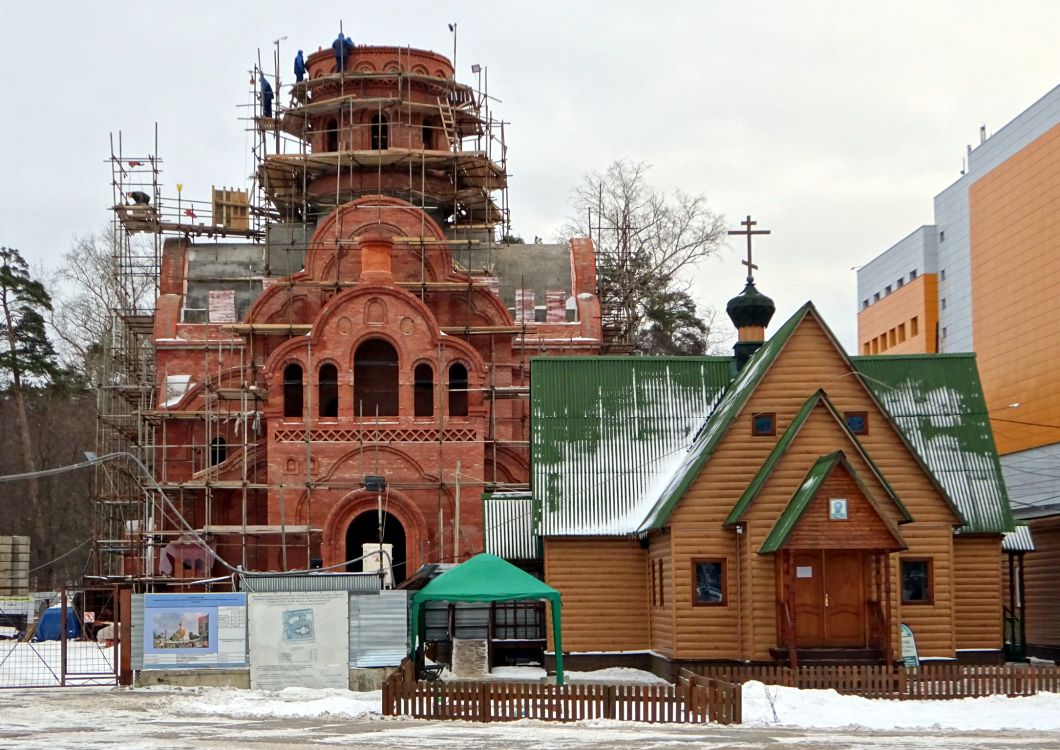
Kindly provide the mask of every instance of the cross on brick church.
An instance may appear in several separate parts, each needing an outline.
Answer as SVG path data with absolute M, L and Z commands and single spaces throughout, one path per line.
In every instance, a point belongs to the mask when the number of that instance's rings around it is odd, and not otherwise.
M 757 225 L 756 221 L 752 220 L 751 216 L 747 215 L 746 219 L 740 223 L 746 229 L 740 230 L 729 230 L 728 235 L 735 235 L 746 236 L 747 240 L 747 259 L 740 262 L 748 268 L 747 279 L 747 283 L 753 283 L 753 271 L 758 269 L 757 265 L 752 262 L 752 235 L 766 235 L 771 234 L 771 230 L 760 229 L 756 230 L 752 228 Z

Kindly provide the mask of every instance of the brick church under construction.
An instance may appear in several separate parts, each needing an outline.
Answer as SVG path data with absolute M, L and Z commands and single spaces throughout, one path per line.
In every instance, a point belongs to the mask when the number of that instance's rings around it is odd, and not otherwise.
M 578 238 L 562 245 L 499 243 L 509 232 L 503 123 L 493 118 L 485 92 L 456 81 L 453 63 L 437 53 L 400 47 L 358 46 L 342 71 L 329 48 L 306 57 L 306 79 L 291 86 L 291 105 L 251 118 L 256 166 L 253 191 L 214 189 L 209 203 L 162 195 L 158 155 L 126 155 L 120 134 L 112 148 L 116 253 L 124 306 L 117 314 L 99 397 L 101 454 L 131 451 L 147 469 L 100 469 L 94 575 L 132 579 L 143 591 L 179 579 L 223 586 L 232 570 L 362 569 L 361 557 L 381 542 L 392 556 L 394 584 L 429 562 L 457 562 L 483 550 L 482 494 L 528 488 L 528 392 L 531 355 L 597 355 L 606 349 L 591 240 Z

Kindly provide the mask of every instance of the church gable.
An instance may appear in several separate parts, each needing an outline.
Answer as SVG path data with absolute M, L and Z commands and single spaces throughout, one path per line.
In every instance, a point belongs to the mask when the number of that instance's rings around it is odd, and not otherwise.
M 820 457 L 810 469 L 760 549 L 761 554 L 775 552 L 782 548 L 807 549 L 903 549 L 907 547 L 896 526 L 888 519 L 877 500 L 846 459 L 842 450 Z

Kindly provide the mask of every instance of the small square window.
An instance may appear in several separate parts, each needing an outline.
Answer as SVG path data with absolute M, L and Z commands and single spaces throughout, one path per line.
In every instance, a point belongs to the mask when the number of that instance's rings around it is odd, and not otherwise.
M 752 436 L 771 436 L 776 434 L 776 417 L 775 413 L 770 412 L 768 413 L 758 413 L 752 414 Z
M 848 520 L 848 506 L 847 499 L 843 498 L 829 498 L 829 520 L 836 520 L 843 521 Z
M 932 565 L 930 559 L 921 559 L 917 560 L 903 559 L 901 563 L 901 595 L 903 604 L 933 604 L 932 589 Z
M 946 308 L 946 298 L 942 298 L 940 301 L 940 309 L 945 310 Z
M 718 560 L 692 559 L 692 588 L 692 606 L 722 606 L 726 604 L 726 573 L 724 560 Z
M 868 308 L 869 304 L 869 300 L 868 299 L 864 299 L 862 303 L 862 309 Z
M 880 299 L 880 293 L 878 292 L 876 293 L 874 293 L 874 302 L 878 302 Z
M 885 287 L 885 295 L 889 295 L 892 291 L 892 287 L 889 285 Z
M 851 432 L 857 435 L 863 435 L 868 434 L 868 419 L 867 412 L 846 412 L 845 417 L 846 423 Z
M 911 282 L 912 281 L 916 279 L 918 274 L 918 269 L 914 269 L 910 272 L 909 277 Z
M 941 336 L 944 340 L 947 336 L 947 327 L 943 326 L 941 330 Z
M 940 279 L 943 282 L 946 278 L 946 273 L 945 269 L 941 269 L 939 273 Z
M 945 241 L 945 232 L 946 231 L 942 230 L 939 233 L 939 240 L 940 242 Z
M 915 338 L 918 334 L 918 316 L 914 316 L 910 321 L 910 336 Z
M 901 278 L 897 279 L 896 284 L 897 288 L 901 288 L 905 285 L 903 284 L 905 283 L 904 278 Z

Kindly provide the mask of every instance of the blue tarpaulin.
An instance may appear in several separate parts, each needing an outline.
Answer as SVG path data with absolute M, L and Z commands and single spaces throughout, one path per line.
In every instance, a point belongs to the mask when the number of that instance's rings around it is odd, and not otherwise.
M 35 641 L 54 641 L 61 640 L 62 634 L 61 629 L 62 615 L 60 606 L 54 606 L 47 609 L 42 615 L 33 639 Z M 67 619 L 66 630 L 67 638 L 79 638 L 81 634 L 80 624 L 73 608 L 69 607 L 67 611 Z

